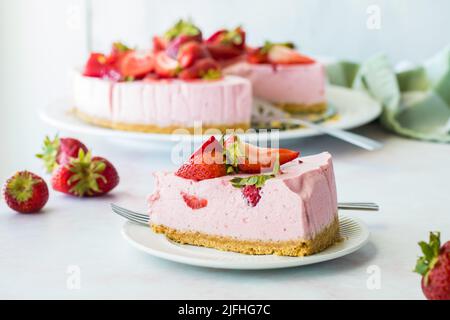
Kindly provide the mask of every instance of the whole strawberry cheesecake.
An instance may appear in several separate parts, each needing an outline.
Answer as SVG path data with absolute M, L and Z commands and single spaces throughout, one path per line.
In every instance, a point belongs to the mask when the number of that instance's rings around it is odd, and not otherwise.
M 176 242 L 254 255 L 272 254 L 290 256 L 301 256 L 314 254 L 332 245 L 339 237 L 339 224 L 337 212 L 337 197 L 331 156 L 327 153 L 298 158 L 299 153 L 291 150 L 260 148 L 242 142 L 234 135 L 223 141 L 217 141 L 213 136 L 208 140 L 175 172 L 155 172 L 156 189 L 148 201 L 151 228 L 156 232 L 165 234 L 168 238 Z
M 234 49 L 237 37 L 230 37 L 230 44 L 223 43 L 215 45 L 213 39 L 207 43 L 203 40 L 201 31 L 190 22 L 179 21 L 162 36 L 154 36 L 152 50 L 140 50 L 132 49 L 121 43 L 114 43 L 109 54 L 92 53 L 83 70 L 75 71 L 73 79 L 73 97 L 76 114 L 85 121 L 98 125 L 118 129 L 144 132 L 169 133 L 181 128 L 192 133 L 196 127 L 200 126 L 204 129 L 212 128 L 224 131 L 228 129 L 249 129 L 252 104 L 252 90 L 250 81 L 242 77 L 223 75 L 220 60 L 221 52 L 229 52 L 225 57 L 230 57 L 230 47 L 233 55 L 239 55 L 243 48 Z M 240 36 L 241 48 L 245 38 Z
M 273 103 L 286 111 L 294 113 L 315 112 L 322 112 L 326 110 L 325 84 L 326 84 L 325 70 L 322 64 L 307 56 L 301 54 L 296 51 L 292 43 L 276 43 L 266 42 L 264 46 L 256 48 L 248 48 L 247 51 L 246 61 L 241 61 L 227 67 L 224 71 L 227 74 L 239 75 L 251 81 L 253 88 L 253 92 L 254 96 L 268 101 Z

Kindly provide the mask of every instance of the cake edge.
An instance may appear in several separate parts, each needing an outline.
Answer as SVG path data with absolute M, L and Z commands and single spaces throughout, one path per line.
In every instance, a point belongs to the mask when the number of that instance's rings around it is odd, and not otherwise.
M 339 217 L 336 215 L 333 221 L 321 230 L 313 239 L 307 240 L 269 241 L 238 240 L 234 238 L 223 236 L 212 235 L 199 232 L 189 231 L 181 231 L 167 227 L 163 225 L 151 224 L 152 230 L 157 233 L 163 234 L 169 239 L 181 244 L 186 244 L 216 249 L 224 251 L 229 251 L 251 255 L 273 255 L 298 257 L 310 255 L 324 250 L 332 245 L 340 239 L 339 230 Z
M 135 124 L 128 123 L 116 122 L 86 114 L 75 107 L 73 110 L 75 115 L 76 116 L 83 121 L 97 126 L 118 130 L 128 131 L 135 132 L 150 133 L 171 134 L 176 130 L 183 129 L 187 131 L 186 134 L 193 134 L 201 128 L 180 126 L 176 125 L 166 126 L 164 127 L 155 125 Z M 250 127 L 250 125 L 246 123 L 235 123 L 237 124 L 202 125 L 201 130 L 210 130 L 214 129 L 219 130 L 224 133 L 228 130 L 248 130 Z
M 320 103 L 309 104 L 297 103 L 274 103 L 277 107 L 287 112 L 292 113 L 321 113 L 326 111 L 327 109 L 327 102 L 322 102 Z

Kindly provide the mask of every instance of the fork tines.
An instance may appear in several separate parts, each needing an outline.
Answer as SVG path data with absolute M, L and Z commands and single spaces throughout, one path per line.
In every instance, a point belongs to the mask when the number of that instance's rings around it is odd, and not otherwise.
M 118 206 L 114 204 L 111 204 L 112 211 L 119 215 L 131 221 L 142 224 L 146 224 L 146 226 L 149 222 L 149 216 L 145 214 L 140 214 Z

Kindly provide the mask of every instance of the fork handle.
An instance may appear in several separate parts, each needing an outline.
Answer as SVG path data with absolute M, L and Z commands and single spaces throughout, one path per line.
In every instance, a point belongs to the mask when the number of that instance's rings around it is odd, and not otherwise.
M 345 210 L 352 210 L 371 211 L 379 211 L 379 207 L 377 204 L 373 203 L 352 202 L 341 202 L 339 203 L 338 204 L 338 209 Z
M 310 122 L 302 119 L 297 119 L 290 118 L 279 120 L 282 122 L 296 124 L 311 128 L 326 134 L 330 135 L 339 139 L 360 147 L 367 150 L 371 151 L 379 149 L 382 147 L 382 144 L 372 139 L 350 132 L 339 129 L 327 127 Z

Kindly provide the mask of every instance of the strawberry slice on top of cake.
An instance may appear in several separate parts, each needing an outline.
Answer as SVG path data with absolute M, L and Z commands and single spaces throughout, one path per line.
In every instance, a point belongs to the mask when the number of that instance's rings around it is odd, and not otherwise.
M 213 135 L 174 172 L 155 172 L 156 186 L 154 193 L 149 196 L 148 202 L 151 227 L 155 232 L 165 234 L 169 239 L 181 243 L 255 255 L 270 254 L 290 256 L 301 256 L 314 254 L 332 245 L 339 237 L 339 225 L 337 211 L 337 197 L 331 156 L 327 153 L 298 158 L 299 152 L 286 149 L 262 148 L 245 143 L 233 134 L 226 139 L 217 140 Z

